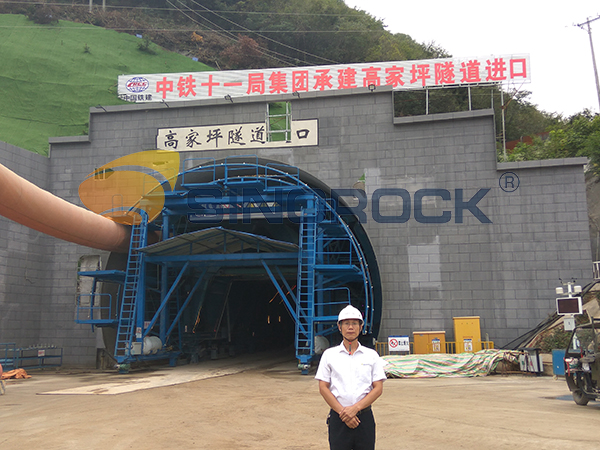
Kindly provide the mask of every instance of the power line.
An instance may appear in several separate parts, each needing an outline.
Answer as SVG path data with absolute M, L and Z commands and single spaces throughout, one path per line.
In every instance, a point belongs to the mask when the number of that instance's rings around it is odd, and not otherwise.
M 201 19 L 205 20 L 216 28 L 220 29 L 222 31 L 214 31 L 218 34 L 223 35 L 230 40 L 237 42 L 237 40 L 230 31 L 224 29 L 218 25 L 203 17 Z M 264 50 L 262 49 L 258 51 L 263 55 L 268 56 L 277 61 L 283 64 L 290 64 L 286 61 L 282 60 L 275 56 L 269 54 Z M 198 22 L 183 11 L 178 8 L 169 0 L 166 1 L 170 4 L 175 8 L 182 14 L 191 21 L 200 25 Z
M 192 1 L 214 15 L 222 14 L 265 15 L 321 17 L 338 17 L 349 16 L 356 17 L 356 14 L 302 13 L 269 12 L 265 12 L 210 10 L 193 0 Z M 386 30 L 355 29 L 345 30 L 285 30 L 285 34 L 315 34 L 319 33 L 330 34 L 347 34 L 360 33 L 365 34 L 386 32 Z M 6 0 L 1 3 L 33 5 L 57 6 L 66 8 L 75 7 L 83 7 L 87 8 L 88 4 L 68 4 L 62 3 L 37 1 L 33 2 L 14 0 Z M 181 9 L 174 6 L 169 8 L 138 6 L 123 6 L 107 5 L 105 9 L 121 9 L 181 12 Z M 270 33 L 277 34 L 283 31 L 263 30 L 251 30 L 224 17 L 218 16 L 239 27 L 239 29 L 226 30 L 222 29 L 225 32 L 237 33 L 244 32 L 261 33 L 265 34 Z M 159 29 L 147 29 L 132 27 L 134 28 L 109 28 L 117 31 L 136 30 L 150 31 Z M 191 29 L 162 29 L 159 31 L 198 31 Z M 185 6 L 196 14 L 199 13 L 186 5 Z M 277 41 L 272 41 L 284 46 L 287 45 Z M 292 49 L 302 52 L 301 50 L 290 47 Z M 317 55 L 312 55 L 313 57 L 322 58 Z M 10 28 L 8 25 L 1 28 Z M 166 1 L 171 4 L 169 0 Z
M 259 34 L 260 37 L 268 41 L 284 47 L 311 57 L 316 58 L 329 63 L 337 64 L 338 62 L 307 52 L 280 42 Z M 235 26 L 239 26 L 247 32 L 254 33 L 265 33 L 251 30 L 245 27 L 222 16 L 217 14 L 199 3 L 195 0 L 192 0 L 193 3 L 199 6 L 207 11 L 212 13 L 225 20 Z
M 174 32 L 186 32 L 199 31 L 198 28 L 151 28 L 129 27 L 104 27 L 107 29 L 118 31 L 151 31 Z M 349 31 L 321 30 L 314 30 L 310 31 L 285 31 L 286 34 L 299 33 L 299 34 L 310 33 L 334 34 L 349 33 L 365 33 L 368 31 L 359 31 L 361 30 Z M 220 32 L 215 30 L 200 30 L 204 33 L 214 33 L 219 34 L 224 32 L 233 33 L 237 33 L 248 32 L 247 29 L 233 29 Z M 0 25 L 0 28 L 20 29 L 37 28 L 35 25 L 25 26 Z M 89 26 L 73 27 L 69 27 L 69 29 L 84 29 L 103 28 L 91 25 Z M 263 30 L 258 30 L 251 33 L 275 33 L 273 34 L 281 33 L 281 31 Z M 337 62 L 331 61 L 337 64 Z
M 267 56 L 285 65 L 293 65 L 287 61 L 286 62 L 287 55 L 281 55 L 275 52 L 270 51 L 269 49 L 265 49 L 261 48 L 259 51 L 262 55 Z M 237 39 L 233 36 L 232 32 L 227 30 L 204 17 L 200 16 L 203 20 L 205 20 L 213 26 L 223 31 L 216 33 L 221 34 L 225 34 L 227 38 L 237 43 Z M 182 11 L 179 11 L 194 23 L 198 23 L 197 21 L 190 17 Z M 170 4 L 176 7 L 170 0 L 167 0 Z M 192 12 L 196 12 L 195 11 L 188 7 Z M 279 57 L 283 57 L 285 59 L 280 59 Z
M 287 59 L 290 58 L 286 55 L 279 54 L 268 49 L 261 49 L 260 51 L 262 55 L 268 56 L 284 64 L 288 64 L 292 65 L 293 63 L 288 62 Z M 237 40 L 230 30 L 225 30 L 225 29 L 204 17 L 197 12 L 190 8 L 189 6 L 185 5 L 190 11 L 199 16 L 204 20 L 208 22 L 215 27 L 221 29 L 223 34 L 231 35 L 230 39 L 237 43 Z M 188 18 L 196 23 L 199 23 L 188 16 L 184 13 Z M 167 0 L 171 4 L 173 3 L 169 0 Z M 181 0 L 179 0 L 179 3 L 182 3 Z
M 347 16 L 356 17 L 356 13 L 314 13 L 292 12 L 262 11 L 244 11 L 222 10 L 214 10 L 213 13 L 247 15 L 261 15 L 274 16 L 272 15 L 287 16 L 326 17 L 342 17 Z M 44 5 L 70 7 L 80 7 L 89 8 L 88 4 L 69 3 L 34 1 L 4 0 L 2 3 L 34 5 Z M 163 7 L 137 6 L 106 5 L 104 9 L 122 9 L 141 10 L 164 11 L 178 11 L 176 7 L 171 8 Z M 368 16 L 368 13 L 362 13 Z
M 202 30 L 203 33 L 214 33 L 237 42 L 234 33 L 252 33 L 264 40 L 275 44 L 319 61 L 312 64 L 327 63 L 338 64 L 338 62 L 294 47 L 266 36 L 268 34 L 280 34 L 282 31 L 264 30 L 252 30 L 220 14 L 242 14 L 292 16 L 306 16 L 310 17 L 329 16 L 357 16 L 358 11 L 347 14 L 288 13 L 254 11 L 250 12 L 211 10 L 194 0 L 193 3 L 206 11 L 238 28 L 228 30 L 220 26 L 179 0 L 180 4 L 192 13 L 198 16 L 208 24 L 208 30 Z M 166 0 L 171 8 L 138 6 L 107 6 L 108 8 L 117 9 L 166 11 L 175 11 L 181 14 L 194 23 L 200 25 L 200 23 L 177 6 L 170 0 Z M 260 53 L 284 65 L 292 65 L 307 64 L 307 62 L 267 48 L 261 47 Z M 288 34 L 326 34 L 381 33 L 386 30 L 330 30 L 291 30 L 285 32 Z M 135 31 L 140 32 L 187 32 L 198 31 L 195 29 L 178 28 L 174 29 L 165 28 L 159 29 L 155 28 L 123 27 L 110 27 L 110 29 L 117 31 L 131 32 Z M 15 0 L 4 3 L 35 5 L 48 5 L 64 7 L 86 7 L 86 4 L 68 4 L 56 2 L 31 2 Z M 91 9 L 93 0 L 89 0 Z M 105 9 L 105 0 L 103 0 L 103 9 Z M 363 11 L 359 13 L 366 15 Z M 1 28 L 11 28 L 5 26 Z

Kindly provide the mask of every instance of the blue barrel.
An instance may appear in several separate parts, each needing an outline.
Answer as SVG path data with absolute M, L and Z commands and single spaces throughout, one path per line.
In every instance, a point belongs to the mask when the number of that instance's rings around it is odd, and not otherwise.
M 552 353 L 553 375 L 560 375 L 565 376 L 564 359 L 566 350 L 562 349 L 552 349 Z

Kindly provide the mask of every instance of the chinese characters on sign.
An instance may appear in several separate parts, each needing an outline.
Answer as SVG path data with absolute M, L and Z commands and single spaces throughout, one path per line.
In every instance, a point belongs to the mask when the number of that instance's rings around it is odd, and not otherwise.
M 238 148 L 249 149 L 273 147 L 308 146 L 318 145 L 318 120 L 304 120 L 302 121 L 292 121 L 290 141 L 270 141 L 265 123 L 249 123 L 179 128 L 164 128 L 158 129 L 156 140 L 156 148 L 161 150 L 186 151 L 197 151 L 220 150 Z
M 388 350 L 391 352 L 410 352 L 410 344 L 408 336 L 388 336 Z
M 409 89 L 446 86 L 461 86 L 486 83 L 522 83 L 531 81 L 529 55 L 506 55 L 475 58 L 455 58 L 409 61 L 268 69 L 140 75 L 121 75 L 118 79 L 118 94 L 121 99 L 132 102 L 161 102 L 178 101 L 271 94 L 285 94 L 340 90 L 373 86 L 390 86 L 394 89 Z

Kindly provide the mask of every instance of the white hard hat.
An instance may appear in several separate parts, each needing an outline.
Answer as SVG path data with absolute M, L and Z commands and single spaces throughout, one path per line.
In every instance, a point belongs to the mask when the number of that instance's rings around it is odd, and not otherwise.
M 338 323 L 344 320 L 352 319 L 357 320 L 359 320 L 362 325 L 363 321 L 363 317 L 360 311 L 356 308 L 351 305 L 348 305 L 340 311 L 338 318 Z

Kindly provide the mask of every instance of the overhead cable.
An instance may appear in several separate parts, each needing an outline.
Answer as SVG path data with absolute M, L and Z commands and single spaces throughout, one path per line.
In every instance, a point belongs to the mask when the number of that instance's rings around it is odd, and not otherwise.
M 262 38 L 266 40 L 303 54 L 311 57 L 316 58 L 329 63 L 338 64 L 338 62 L 333 60 L 328 59 L 299 49 L 280 42 L 267 37 L 258 33 L 265 33 L 261 31 L 259 32 L 247 28 L 229 19 L 218 14 L 214 11 L 212 11 L 196 1 L 197 0 L 192 0 L 192 4 L 193 3 L 207 11 L 228 22 L 235 26 L 239 26 L 240 27 L 247 32 L 259 34 L 258 35 Z M 280 31 L 277 32 L 280 33 Z
M 214 30 L 216 33 L 225 35 L 225 37 L 232 41 L 237 42 L 236 37 L 232 35 L 232 32 L 224 29 L 218 25 L 205 18 L 202 18 L 213 26 L 223 31 L 218 31 Z M 284 60 L 279 59 L 275 56 L 269 54 L 262 48 L 258 50 L 258 51 L 265 56 L 268 56 L 284 65 L 292 65 Z M 172 3 L 170 0 L 166 1 L 175 8 L 182 14 L 187 18 L 193 22 L 199 25 L 198 21 L 191 17 Z
M 284 16 L 314 16 L 321 17 L 355 16 L 355 13 L 315 13 L 293 12 L 261 11 L 246 11 L 224 10 L 214 10 L 213 13 L 253 15 L 266 15 L 271 16 L 275 15 Z M 15 4 L 38 5 L 53 6 L 78 7 L 89 8 L 89 2 L 81 3 L 65 3 L 55 2 L 33 1 L 34 2 L 19 0 L 5 0 L 1 3 L 8 4 Z M 109 9 L 151 10 L 152 11 L 177 11 L 177 9 L 175 8 L 140 6 L 105 5 L 104 8 Z

